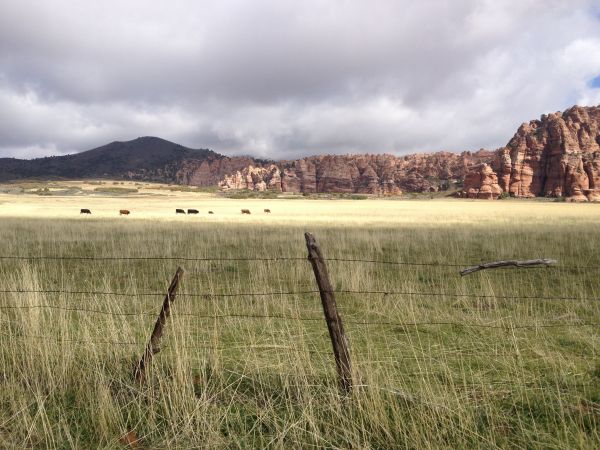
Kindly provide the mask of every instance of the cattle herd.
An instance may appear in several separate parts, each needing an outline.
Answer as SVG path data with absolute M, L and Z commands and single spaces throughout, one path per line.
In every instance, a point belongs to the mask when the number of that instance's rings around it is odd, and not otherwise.
M 92 214 L 91 210 L 87 208 L 80 208 L 80 214 Z M 132 212 L 130 210 L 122 209 L 119 211 L 119 215 L 128 215 Z M 187 209 L 187 215 L 195 214 L 199 214 L 199 211 L 196 209 Z M 178 214 L 186 214 L 186 209 L 176 208 L 175 213 Z M 246 214 L 250 215 L 251 211 L 248 209 L 241 209 L 241 215 Z M 272 210 L 268 209 L 264 209 L 264 214 L 270 214 Z M 208 214 L 214 214 L 214 211 L 208 211 Z

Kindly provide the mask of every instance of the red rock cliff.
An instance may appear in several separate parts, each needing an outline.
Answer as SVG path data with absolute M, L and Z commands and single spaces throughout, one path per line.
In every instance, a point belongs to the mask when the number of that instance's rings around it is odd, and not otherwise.
M 497 175 L 497 183 L 502 190 L 516 197 L 534 197 L 538 196 L 565 197 L 574 201 L 600 201 L 600 107 L 583 107 L 575 106 L 565 111 L 544 115 L 538 120 L 534 120 L 523 124 L 507 145 L 496 152 L 491 165 L 492 171 L 488 176 Z M 473 174 L 469 174 L 465 180 L 463 194 L 467 196 L 482 189 L 486 182 L 484 178 L 476 175 L 478 168 L 473 168 Z
M 216 186 L 225 175 L 242 169 L 250 165 L 256 163 L 254 159 L 247 157 L 215 157 L 202 160 L 189 159 L 184 160 L 177 166 L 174 177 L 176 183 L 185 185 L 202 186 Z
M 260 190 L 272 190 L 285 192 L 306 193 L 334 192 L 341 193 L 360 193 L 380 195 L 399 195 L 403 192 L 428 192 L 437 191 L 446 187 L 452 182 L 461 182 L 472 165 L 491 161 L 494 153 L 483 150 L 474 153 L 468 152 L 461 153 L 441 152 L 429 154 L 420 154 L 398 157 L 391 155 L 336 155 L 316 156 L 290 161 L 283 161 L 266 165 L 251 165 L 224 177 L 218 185 L 223 190 L 239 189 Z

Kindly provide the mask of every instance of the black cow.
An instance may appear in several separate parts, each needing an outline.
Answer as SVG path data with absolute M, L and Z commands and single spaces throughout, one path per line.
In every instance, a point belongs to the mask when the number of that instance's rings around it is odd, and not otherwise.
M 176 214 L 185 214 L 185 210 L 177 208 L 176 210 Z
M 194 209 L 188 209 L 187 212 L 189 214 L 198 214 L 199 212 L 198 210 Z
M 80 208 L 80 214 L 91 214 L 91 210 L 89 209 L 82 208 L 81 210 Z

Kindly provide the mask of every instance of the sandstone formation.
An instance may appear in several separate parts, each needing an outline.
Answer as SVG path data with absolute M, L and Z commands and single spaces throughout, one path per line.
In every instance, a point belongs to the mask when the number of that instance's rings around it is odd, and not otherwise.
M 284 161 L 262 165 L 251 165 L 224 177 L 218 185 L 223 190 L 247 189 L 259 191 L 268 190 L 298 193 L 356 193 L 380 195 L 399 195 L 403 192 L 432 192 L 448 188 L 450 184 L 460 182 L 473 164 L 492 161 L 493 153 L 483 150 L 474 153 L 468 152 L 458 153 L 444 152 L 397 157 L 392 155 L 337 155 L 315 156 L 289 161 Z
M 378 195 L 398 195 L 404 192 L 430 192 L 462 186 L 459 196 L 492 200 L 503 195 L 518 197 L 561 197 L 573 201 L 600 201 L 600 107 L 583 107 L 575 106 L 563 112 L 552 113 L 522 125 L 506 146 L 494 152 L 484 150 L 459 153 L 443 152 L 420 154 L 399 157 L 385 154 L 341 155 L 321 155 L 286 161 L 268 161 L 245 157 L 227 157 L 206 149 L 191 149 L 159 138 L 148 136 L 122 142 L 115 142 L 76 154 L 24 160 L 12 158 L 0 158 L 0 181 L 27 179 L 124 179 L 198 186 L 217 186 L 223 190 L 241 189 L 299 193 L 354 193 Z
M 198 186 L 216 186 L 221 179 L 226 175 L 255 164 L 255 160 L 248 157 L 223 157 L 219 155 L 219 157 L 211 157 L 200 160 L 198 159 L 185 159 L 178 164 L 174 173 L 174 182 L 178 184 Z
M 483 191 L 496 175 L 499 187 L 510 195 L 516 197 L 565 197 L 571 201 L 600 201 L 600 107 L 583 107 L 575 106 L 565 111 L 544 115 L 540 119 L 524 123 L 507 145 L 496 152 L 491 164 L 492 174 L 488 169 L 486 177 L 476 174 L 481 169 L 474 167 L 465 179 L 463 195 L 469 196 L 473 193 Z
M 496 174 L 488 164 L 482 163 L 482 164 L 472 167 L 465 177 L 464 184 L 464 195 L 469 198 L 482 199 L 497 199 L 503 191 L 502 190 L 498 183 L 498 178 Z

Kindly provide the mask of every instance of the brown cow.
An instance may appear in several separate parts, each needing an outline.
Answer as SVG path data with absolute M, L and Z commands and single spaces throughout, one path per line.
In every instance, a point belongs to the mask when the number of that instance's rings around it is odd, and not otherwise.
M 212 211 L 208 211 L 208 214 L 214 214 L 214 212 Z
M 130 213 L 130 211 L 125 209 L 121 209 L 119 212 L 119 215 L 129 215 Z
M 271 210 L 269 209 L 264 209 L 264 213 L 270 214 L 271 212 Z
M 89 209 L 84 208 L 80 209 L 80 214 L 91 214 L 91 210 Z
M 249 209 L 241 209 L 241 213 L 243 214 L 247 214 L 250 215 L 251 213 Z

